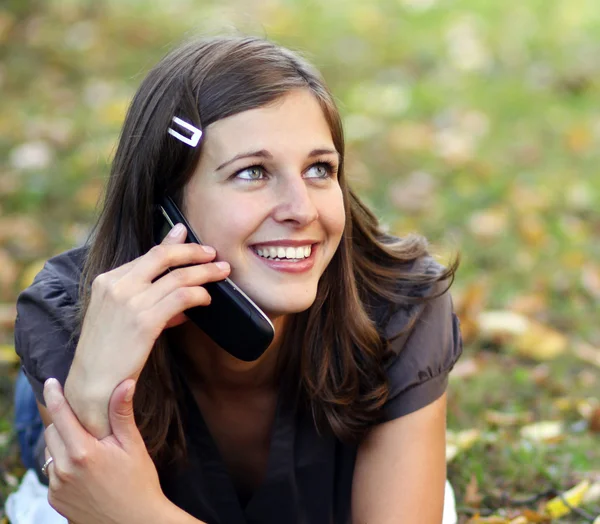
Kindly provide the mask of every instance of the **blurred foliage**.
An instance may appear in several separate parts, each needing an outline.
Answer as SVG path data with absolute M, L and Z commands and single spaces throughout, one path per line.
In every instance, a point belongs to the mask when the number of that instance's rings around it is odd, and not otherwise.
M 449 427 L 456 431 L 475 428 L 482 433 L 451 461 L 448 472 L 457 492 L 460 517 L 498 509 L 503 519 L 512 514 L 473 493 L 567 490 L 583 479 L 597 480 L 600 473 L 598 390 L 600 373 L 600 177 L 597 171 L 600 159 L 600 10 L 596 0 L 543 0 L 491 2 L 480 0 L 328 0 L 256 0 L 148 2 L 144 0 L 3 0 L 0 10 L 0 203 L 0 344 L 11 345 L 14 301 L 48 257 L 83 242 L 94 217 L 127 105 L 146 71 L 184 38 L 200 34 L 237 33 L 262 35 L 301 52 L 320 68 L 339 102 L 347 135 L 347 170 L 354 186 L 393 233 L 401 235 L 414 231 L 427 235 L 441 261 L 459 250 L 463 260 L 453 293 L 466 341 L 465 355 L 450 378 Z M 560 438 L 536 440 L 534 457 L 519 431 L 524 423 L 545 420 L 561 421 Z M 0 439 L 6 457 L 1 471 L 13 470 L 14 438 Z M 15 362 L 5 350 L 1 359 L 9 377 L 14 376 Z M 3 427 L 6 435 L 10 406 L 5 393 Z M 570 513 L 560 522 L 585 522 L 585 516 Z

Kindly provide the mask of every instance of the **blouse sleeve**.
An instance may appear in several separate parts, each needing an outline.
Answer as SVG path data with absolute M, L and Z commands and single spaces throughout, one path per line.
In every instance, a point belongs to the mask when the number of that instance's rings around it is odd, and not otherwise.
M 450 293 L 446 293 L 414 308 L 409 317 L 404 309 L 391 318 L 386 330 L 390 343 L 391 356 L 386 365 L 389 387 L 389 396 L 384 407 L 384 420 L 391 420 L 413 412 L 429 404 L 439 398 L 447 388 L 448 374 L 462 353 L 462 341 L 458 319 L 454 312 Z M 395 338 L 394 334 L 399 332 L 413 313 L 417 318 L 410 331 Z
M 43 397 L 43 387 L 45 380 L 51 377 L 57 378 L 63 386 L 72 361 L 77 341 L 70 339 L 75 327 L 76 299 L 73 290 L 73 281 L 69 274 L 57 270 L 54 264 L 47 262 L 30 286 L 20 293 L 17 300 L 17 313 L 14 331 L 15 349 L 21 360 L 22 368 L 32 387 L 37 400 L 45 405 Z

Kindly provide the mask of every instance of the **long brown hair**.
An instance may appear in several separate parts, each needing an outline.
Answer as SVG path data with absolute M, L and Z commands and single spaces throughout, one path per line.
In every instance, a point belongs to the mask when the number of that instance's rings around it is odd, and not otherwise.
M 295 89 L 308 89 L 319 102 L 331 131 L 334 144 L 341 157 L 338 175 L 346 212 L 346 223 L 341 243 L 319 283 L 316 301 L 307 311 L 293 316 L 286 326 L 280 369 L 289 387 L 284 393 L 299 399 L 311 410 L 319 431 L 331 431 L 343 441 L 355 441 L 379 418 L 388 390 L 383 364 L 387 346 L 374 312 L 380 303 L 399 307 L 422 300 L 414 290 L 453 280 L 456 263 L 445 269 L 411 271 L 412 263 L 427 256 L 426 240 L 415 235 L 401 240 L 383 235 L 376 218 L 349 188 L 344 173 L 344 139 L 340 116 L 332 96 L 317 70 L 299 55 L 268 41 L 252 37 L 215 37 L 188 42 L 163 58 L 143 80 L 128 110 L 98 218 L 88 242 L 89 248 L 80 285 L 79 330 L 88 307 L 93 279 L 146 253 L 153 245 L 153 205 L 167 193 L 181 206 L 185 187 L 202 153 L 202 146 L 191 148 L 166 134 L 175 115 L 202 129 L 222 118 L 267 105 Z M 168 338 L 164 332 L 157 340 L 138 381 L 134 403 L 137 423 L 153 458 L 158 462 L 179 457 L 186 446 Z

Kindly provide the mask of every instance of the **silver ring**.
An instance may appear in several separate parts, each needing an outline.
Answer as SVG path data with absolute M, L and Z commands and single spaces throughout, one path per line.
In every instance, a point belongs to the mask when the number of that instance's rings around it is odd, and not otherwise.
M 48 478 L 47 469 L 49 466 L 53 461 L 54 460 L 52 456 L 50 456 L 45 462 L 42 467 L 41 470 L 43 474 Z

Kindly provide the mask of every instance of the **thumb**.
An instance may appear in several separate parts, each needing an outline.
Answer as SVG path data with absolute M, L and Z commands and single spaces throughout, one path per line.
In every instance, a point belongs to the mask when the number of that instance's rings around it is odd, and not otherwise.
M 134 380 L 128 379 L 119 384 L 112 394 L 109 404 L 109 419 L 114 437 L 123 445 L 134 440 L 140 435 L 136 425 L 134 417 L 133 398 L 136 384 Z

